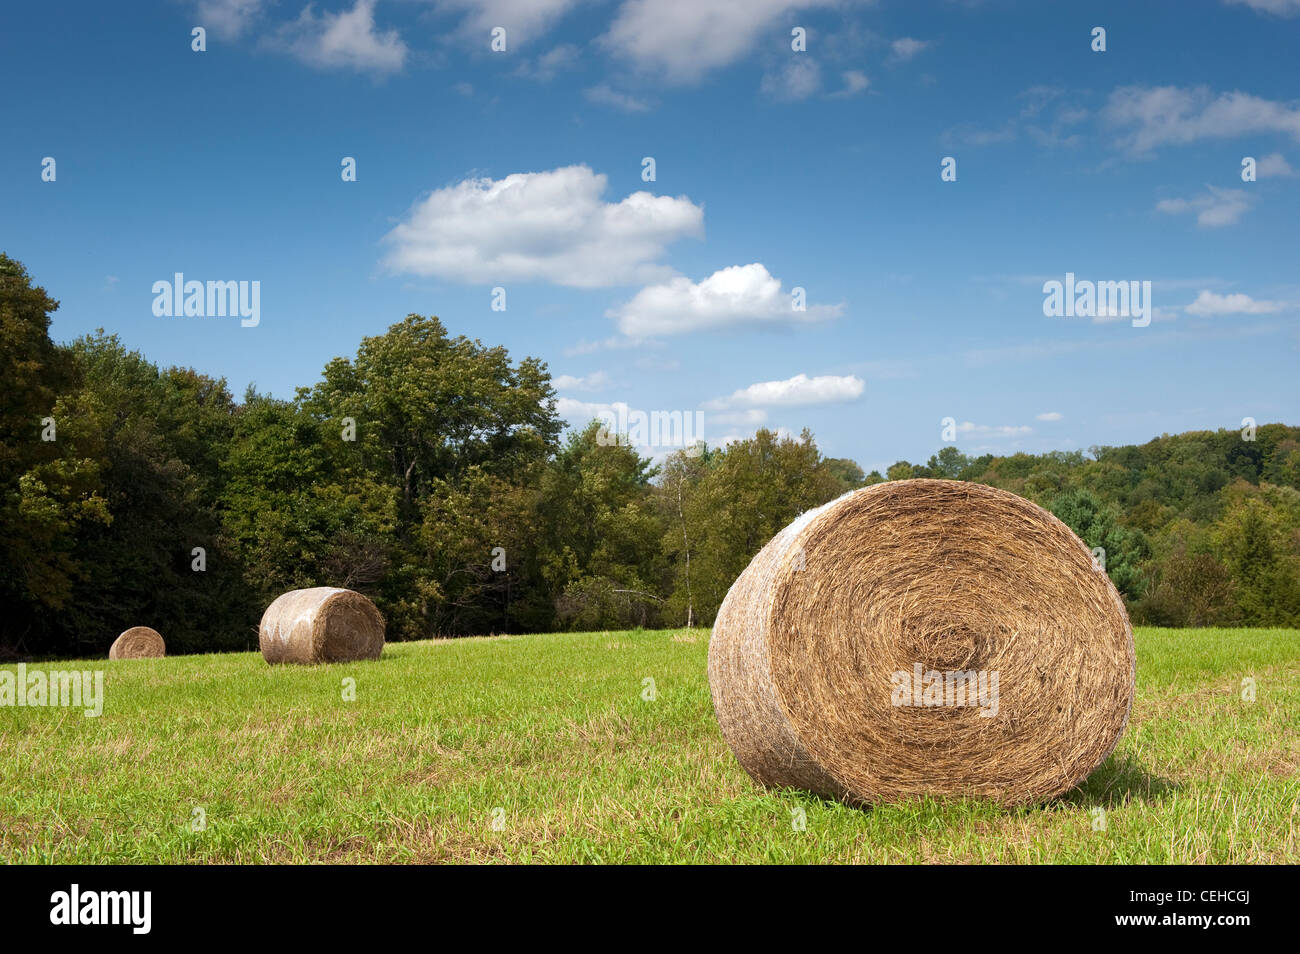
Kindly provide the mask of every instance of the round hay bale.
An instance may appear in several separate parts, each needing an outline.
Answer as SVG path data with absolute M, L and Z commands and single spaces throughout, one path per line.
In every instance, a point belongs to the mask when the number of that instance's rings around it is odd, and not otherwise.
M 156 658 L 165 657 L 165 643 L 160 634 L 150 627 L 137 626 L 128 629 L 121 633 L 112 644 L 109 651 L 109 660 L 125 659 Z
M 317 587 L 286 592 L 275 599 L 263 614 L 259 629 L 259 647 L 267 663 L 296 663 L 307 664 L 378 659 L 384 646 L 385 620 L 371 600 L 357 592 L 341 588 Z
M 1012 493 L 973 483 L 923 479 L 889 482 L 854 491 L 800 516 L 762 549 L 731 587 L 718 613 L 709 650 L 708 671 L 713 703 L 724 735 L 744 769 L 762 785 L 799 788 L 859 805 L 923 795 L 988 797 L 1004 804 L 1029 804 L 1062 794 L 1080 783 L 1112 752 L 1126 724 L 1134 693 L 1135 663 L 1131 627 L 1120 595 L 1079 538 L 1053 515 Z

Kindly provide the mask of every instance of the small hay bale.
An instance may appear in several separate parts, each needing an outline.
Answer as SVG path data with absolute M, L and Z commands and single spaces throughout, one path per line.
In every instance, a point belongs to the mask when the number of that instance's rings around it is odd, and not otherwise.
M 160 634 L 150 627 L 137 626 L 128 629 L 121 633 L 112 644 L 109 651 L 109 660 L 126 659 L 155 658 L 165 657 L 165 643 Z
M 715 710 L 726 739 L 746 772 L 763 785 L 801 789 L 860 805 L 924 795 L 988 797 L 1004 804 L 1030 804 L 1060 795 L 1083 781 L 1113 750 L 1128 720 L 1136 681 L 1132 631 L 1121 597 L 1080 539 L 1054 516 L 1012 493 L 973 483 L 920 479 L 884 483 L 858 490 L 802 515 L 769 542 L 735 581 L 718 612 L 709 649 L 708 673 Z
M 352 590 L 329 587 L 317 587 L 286 592 L 275 599 L 263 614 L 259 629 L 259 647 L 267 663 L 293 663 L 308 664 L 378 659 L 384 646 L 385 620 L 370 599 Z

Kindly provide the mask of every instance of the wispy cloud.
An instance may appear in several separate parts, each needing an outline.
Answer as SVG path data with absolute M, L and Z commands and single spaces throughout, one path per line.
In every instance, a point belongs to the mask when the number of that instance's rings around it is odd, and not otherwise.
M 1174 86 L 1126 86 L 1113 91 L 1101 114 L 1103 121 L 1118 132 L 1120 146 L 1137 155 L 1145 155 L 1162 146 L 1187 144 L 1208 139 L 1226 139 L 1261 133 L 1282 133 L 1300 141 L 1300 107 L 1236 91 L 1215 94 L 1206 86 L 1181 88 Z
M 199 0 L 195 8 L 197 24 L 223 39 L 235 39 L 244 33 L 261 14 L 265 6 L 265 0 Z
M 606 371 L 597 371 L 585 376 L 559 375 L 552 379 L 552 384 L 557 390 L 574 391 L 599 391 L 607 389 L 611 383 L 611 376 Z
M 1220 295 L 1207 290 L 1202 290 L 1194 302 L 1185 307 L 1185 311 L 1189 314 L 1200 316 L 1213 316 L 1235 314 L 1263 314 L 1281 311 L 1288 307 L 1286 302 L 1257 300 L 1244 293 Z
M 752 49 L 761 37 L 769 33 L 781 19 L 796 11 L 836 6 L 837 0 L 625 0 L 601 43 L 619 59 L 629 62 L 641 70 L 675 84 L 696 83 L 709 72 L 737 61 Z
M 903 63 L 908 62 L 931 45 L 929 41 L 923 41 L 908 37 L 902 37 L 891 41 L 888 63 Z
M 358 0 L 351 10 L 317 16 L 310 4 L 304 8 L 297 20 L 285 24 L 267 41 L 271 46 L 283 49 L 306 64 L 323 69 L 348 69 L 360 72 L 389 73 L 401 71 L 409 51 L 397 30 L 380 31 L 376 29 L 374 14 L 375 0 Z
M 512 49 L 534 42 L 551 30 L 560 20 L 579 4 L 580 0 L 440 0 L 440 6 L 445 9 L 464 13 L 460 29 L 460 34 L 480 37 L 484 49 L 488 49 L 489 35 L 494 28 L 500 27 L 506 30 L 507 48 Z
M 765 74 L 759 87 L 764 94 L 776 100 L 789 102 L 807 99 L 820 91 L 822 83 L 820 65 L 807 54 L 793 55 L 779 67 Z
M 1259 158 L 1256 164 L 1256 174 L 1258 178 L 1281 177 L 1289 177 L 1295 175 L 1295 172 L 1281 153 L 1274 153 L 1269 155 Z
M 1300 13 L 1300 0 L 1225 0 L 1227 5 L 1247 6 L 1259 13 L 1287 17 L 1294 16 Z
M 1180 214 L 1195 213 L 1197 224 L 1202 227 L 1213 228 L 1237 224 L 1253 203 L 1253 198 L 1241 189 L 1223 189 L 1208 185 L 1206 193 L 1189 198 L 1179 198 L 1160 200 L 1156 206 L 1156 211 L 1168 214 Z
M 650 110 L 650 103 L 646 100 L 628 93 L 615 90 L 606 83 L 601 83 L 585 90 L 584 95 L 591 102 L 616 108 L 628 112 L 644 112 Z

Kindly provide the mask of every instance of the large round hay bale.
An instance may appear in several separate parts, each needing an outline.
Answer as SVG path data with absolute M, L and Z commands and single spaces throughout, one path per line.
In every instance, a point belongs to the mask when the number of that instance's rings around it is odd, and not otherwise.
M 165 643 L 160 634 L 150 627 L 137 626 L 128 629 L 121 633 L 112 644 L 109 651 L 109 660 L 148 658 L 160 658 L 165 656 Z
M 769 542 L 733 584 L 718 613 L 709 650 L 708 670 L 714 705 L 724 735 L 745 770 L 763 785 L 800 788 L 860 805 L 923 795 L 988 797 L 1006 804 L 1034 803 L 1066 792 L 1086 778 L 1113 750 L 1126 724 L 1134 692 L 1135 666 L 1131 627 L 1120 595 L 1079 538 L 1053 515 L 1011 493 L 972 483 L 938 480 L 892 481 L 858 490 L 802 515 Z
M 371 600 L 359 593 L 347 589 L 328 587 L 317 587 L 286 592 L 275 599 L 263 614 L 259 629 L 259 648 L 268 663 L 298 663 L 307 664 L 378 659 L 384 646 L 385 620 Z

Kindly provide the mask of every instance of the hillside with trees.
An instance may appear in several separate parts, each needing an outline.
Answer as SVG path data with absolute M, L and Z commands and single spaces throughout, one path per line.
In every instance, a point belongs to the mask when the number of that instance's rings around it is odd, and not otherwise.
M 1266 423 L 1252 433 L 1222 430 L 1165 435 L 1139 446 L 972 458 L 947 445 L 922 465 L 901 460 L 880 474 L 820 453 L 810 432 L 793 439 L 766 430 L 724 447 L 678 450 L 655 466 L 624 443 L 609 443 L 596 423 L 564 433 L 545 363 L 449 333 L 437 318 L 411 315 L 323 368 L 321 379 L 286 401 L 250 389 L 237 401 L 223 381 L 187 368 L 160 368 L 104 331 L 60 345 L 49 338 L 50 315 L 59 307 L 16 261 L 0 254 L 0 372 L 7 384 L 0 408 L 0 654 L 19 657 L 102 655 L 118 631 L 146 624 L 164 633 L 170 653 L 254 649 L 260 612 L 279 592 L 309 585 L 344 585 L 370 595 L 388 618 L 388 639 L 563 629 L 709 625 L 732 581 L 764 543 L 798 514 L 859 486 L 916 476 L 975 481 L 1011 490 L 1055 512 L 1090 546 L 1105 549 L 1106 567 L 1137 621 L 1160 625 L 1300 625 L 1300 428 Z

